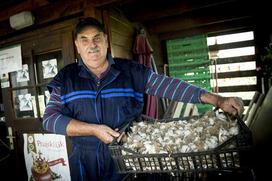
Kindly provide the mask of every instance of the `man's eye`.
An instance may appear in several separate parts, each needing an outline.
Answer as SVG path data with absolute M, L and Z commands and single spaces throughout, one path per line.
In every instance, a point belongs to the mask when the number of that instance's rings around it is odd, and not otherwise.
M 82 38 L 81 41 L 83 43 L 88 43 L 88 39 L 86 38 Z
M 102 37 L 97 36 L 99 37 L 94 37 L 93 41 L 96 42 L 100 42 L 101 38 Z

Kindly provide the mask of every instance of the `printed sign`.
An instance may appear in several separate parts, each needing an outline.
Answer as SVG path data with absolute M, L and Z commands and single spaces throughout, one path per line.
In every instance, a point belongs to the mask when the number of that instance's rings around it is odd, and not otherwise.
M 48 181 L 69 181 L 71 180 L 67 153 L 66 142 L 64 135 L 49 134 L 28 134 L 23 134 L 24 138 L 24 150 L 25 162 L 27 170 L 28 176 L 28 181 L 41 181 L 39 180 Z
M 21 45 L 16 45 L 11 47 L 5 48 L 0 50 L 0 74 L 8 73 L 11 72 L 16 71 L 22 69 L 22 58 L 21 49 Z

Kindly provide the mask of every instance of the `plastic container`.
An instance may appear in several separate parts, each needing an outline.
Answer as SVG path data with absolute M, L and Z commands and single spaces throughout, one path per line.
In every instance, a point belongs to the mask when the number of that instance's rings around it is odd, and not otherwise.
M 208 171 L 236 170 L 241 169 L 246 169 L 251 168 L 250 157 L 252 149 L 252 138 L 251 133 L 247 126 L 240 120 L 238 119 L 239 131 L 238 135 L 234 136 L 219 146 L 212 150 L 199 152 L 182 153 L 166 154 L 141 154 L 133 151 L 118 144 L 108 145 L 118 173 L 170 173 L 174 175 L 180 174 L 185 172 L 190 173 Z M 167 122 L 171 121 L 180 120 L 179 118 L 169 119 L 156 120 L 147 117 L 143 115 L 141 119 L 144 121 L 156 121 Z M 126 152 L 126 155 L 121 154 Z

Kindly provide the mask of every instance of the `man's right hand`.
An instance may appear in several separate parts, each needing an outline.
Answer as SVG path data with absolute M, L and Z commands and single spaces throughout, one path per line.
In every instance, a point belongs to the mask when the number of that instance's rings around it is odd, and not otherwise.
M 111 143 L 114 139 L 115 138 L 119 136 L 120 134 L 117 130 L 115 131 L 108 126 L 107 125 L 97 124 L 92 124 L 84 122 L 78 120 L 72 119 L 67 126 L 66 131 L 68 136 L 95 136 L 99 139 L 106 144 L 107 144 Z
M 94 133 L 96 137 L 106 144 L 112 143 L 111 142 L 115 139 L 113 138 L 117 138 L 120 134 L 119 132 L 115 131 L 106 125 L 95 125 L 95 128 Z

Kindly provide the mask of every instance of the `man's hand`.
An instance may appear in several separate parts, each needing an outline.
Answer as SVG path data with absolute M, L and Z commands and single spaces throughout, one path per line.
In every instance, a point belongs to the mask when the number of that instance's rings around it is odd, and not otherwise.
M 223 111 L 227 113 L 232 117 L 236 117 L 242 115 L 242 114 L 244 110 L 244 105 L 242 99 L 238 97 L 223 97 L 219 95 L 212 93 L 206 93 L 201 95 L 201 99 L 203 103 L 211 104 L 222 109 Z
M 238 97 L 224 97 L 218 96 L 217 107 L 221 108 L 224 112 L 228 113 L 231 117 L 236 117 L 242 115 L 242 114 L 244 111 L 244 105 L 242 99 Z
M 93 124 L 88 123 L 73 119 L 72 119 L 67 126 L 66 131 L 68 136 L 95 136 L 106 144 L 107 144 L 111 143 L 114 139 L 114 138 L 119 136 L 120 134 L 120 133 L 114 130 L 113 130 L 109 127 L 107 125 Z
M 111 143 L 114 139 L 115 138 L 119 136 L 121 134 L 118 132 L 113 130 L 109 127 L 105 125 L 96 125 L 95 132 L 95 136 L 105 143 L 106 144 L 107 144 Z

